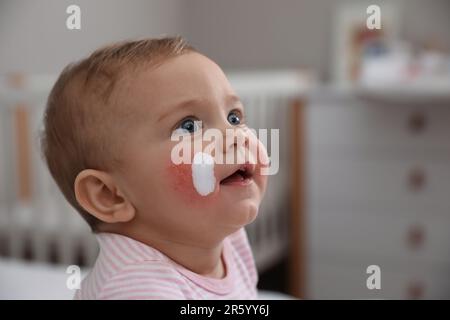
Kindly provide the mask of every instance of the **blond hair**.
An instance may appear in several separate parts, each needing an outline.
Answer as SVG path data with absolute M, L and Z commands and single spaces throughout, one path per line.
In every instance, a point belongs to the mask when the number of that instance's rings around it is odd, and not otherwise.
M 88 57 L 65 67 L 54 85 L 48 98 L 44 119 L 44 130 L 41 137 L 41 147 L 50 172 L 66 199 L 82 216 L 94 232 L 99 220 L 82 208 L 76 200 L 74 189 L 74 184 L 77 174 L 86 168 L 102 170 L 110 169 L 116 159 L 114 147 L 117 147 L 117 140 L 111 140 L 110 133 L 120 131 L 122 121 L 116 121 L 130 116 L 130 113 L 113 98 L 119 95 L 120 82 L 124 80 L 126 76 L 142 67 L 149 67 L 158 65 L 173 57 L 197 51 L 182 38 L 178 36 L 115 43 L 97 50 Z

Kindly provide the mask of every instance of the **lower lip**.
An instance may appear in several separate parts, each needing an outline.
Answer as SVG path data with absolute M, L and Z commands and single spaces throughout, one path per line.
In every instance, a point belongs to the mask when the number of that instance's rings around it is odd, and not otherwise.
M 224 184 L 221 183 L 220 186 L 246 186 L 250 185 L 253 181 L 253 179 L 251 178 L 245 178 L 245 179 L 237 181 L 228 182 Z

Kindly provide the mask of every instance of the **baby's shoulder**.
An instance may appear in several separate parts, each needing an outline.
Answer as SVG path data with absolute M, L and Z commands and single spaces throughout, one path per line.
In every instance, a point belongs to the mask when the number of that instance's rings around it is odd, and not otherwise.
M 179 276 L 179 274 L 176 270 L 171 264 L 166 261 L 158 259 L 148 260 L 138 261 L 126 264 L 121 267 L 120 270 L 109 276 L 109 280 L 112 281 L 119 279 L 132 277 L 139 276 L 145 276 L 146 279 L 154 277 L 157 278 L 163 276 Z
M 163 299 L 167 298 L 172 299 L 182 298 L 182 293 L 179 286 L 183 284 L 183 280 L 179 273 L 166 261 L 156 260 L 149 260 L 137 262 L 123 266 L 121 270 L 109 277 L 102 287 L 99 293 L 99 299 L 129 299 L 135 297 L 142 299 L 154 299 L 156 298 Z

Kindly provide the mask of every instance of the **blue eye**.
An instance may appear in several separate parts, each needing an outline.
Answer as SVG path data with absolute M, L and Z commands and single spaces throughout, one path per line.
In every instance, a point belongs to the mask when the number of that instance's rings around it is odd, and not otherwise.
M 181 133 L 192 133 L 196 131 L 200 128 L 201 124 L 201 122 L 190 118 L 183 121 L 182 122 L 178 127 L 176 130 L 177 131 L 181 131 Z
M 235 112 L 233 111 L 229 113 L 227 118 L 229 123 L 233 125 L 238 125 L 242 122 L 241 121 L 238 114 Z

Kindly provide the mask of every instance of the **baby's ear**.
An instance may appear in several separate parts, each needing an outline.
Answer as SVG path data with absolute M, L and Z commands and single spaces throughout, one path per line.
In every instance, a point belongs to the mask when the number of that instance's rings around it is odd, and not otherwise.
M 102 171 L 90 169 L 85 169 L 78 174 L 75 180 L 74 185 L 75 196 L 79 204 L 88 212 L 100 220 L 106 223 L 130 222 L 135 216 L 135 208 L 128 200 L 121 191 L 117 185 L 113 177 L 108 173 Z

